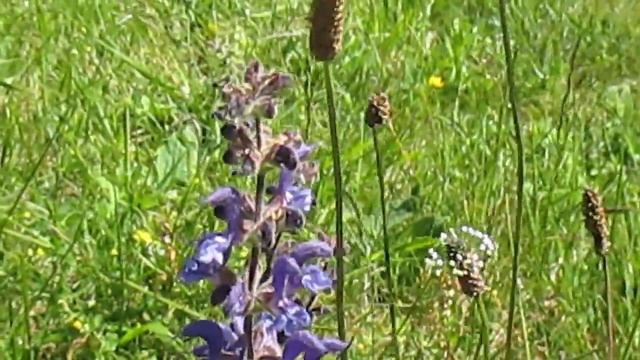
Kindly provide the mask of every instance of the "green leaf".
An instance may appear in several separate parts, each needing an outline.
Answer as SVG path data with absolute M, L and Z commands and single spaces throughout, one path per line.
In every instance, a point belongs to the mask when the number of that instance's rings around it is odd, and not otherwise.
M 147 332 L 149 332 L 157 336 L 162 337 L 171 337 L 173 336 L 169 330 L 161 323 L 156 321 L 150 323 L 137 325 L 137 326 L 128 330 L 120 339 L 118 345 L 122 346 L 135 339 Z

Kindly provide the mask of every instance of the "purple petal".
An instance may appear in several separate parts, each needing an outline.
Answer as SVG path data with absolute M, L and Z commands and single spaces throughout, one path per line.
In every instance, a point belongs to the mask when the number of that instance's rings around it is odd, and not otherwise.
M 207 264 L 213 263 L 216 266 L 222 266 L 225 261 L 225 254 L 230 245 L 230 241 L 228 237 L 218 233 L 206 234 L 205 237 L 200 240 L 197 246 L 196 253 L 193 258 L 198 261 Z
M 192 351 L 194 355 L 198 358 L 207 358 L 208 356 L 209 350 L 209 346 L 207 345 L 201 345 L 194 347 Z
M 310 189 L 306 188 L 302 188 L 295 186 L 290 186 L 285 193 L 285 205 L 289 207 L 298 209 L 306 213 L 310 211 L 314 203 L 314 197 L 313 193 Z
M 282 360 L 295 360 L 299 355 L 303 354 L 305 355 L 304 360 L 315 360 L 319 359 L 329 351 L 324 345 L 321 340 L 310 332 L 305 330 L 306 331 L 300 331 L 292 335 L 286 342 L 283 353 Z
M 184 266 L 179 276 L 181 280 L 186 283 L 191 283 L 210 278 L 214 275 L 215 271 L 214 267 L 210 264 L 205 264 L 191 258 L 186 261 Z
M 244 282 L 237 282 L 231 289 L 224 304 L 224 311 L 226 315 L 230 317 L 243 315 L 247 302 L 245 287 Z M 239 329 L 236 329 L 237 332 Z
M 303 274 L 301 279 L 301 283 L 304 287 L 310 291 L 315 294 L 325 290 L 331 289 L 333 285 L 333 280 L 320 266 L 316 265 L 305 265 L 302 269 Z
M 263 322 L 258 322 L 253 330 L 254 357 L 258 359 L 279 359 L 282 350 L 279 343 L 276 329 L 272 327 L 269 323 Z
M 229 350 L 235 343 L 236 345 L 240 337 L 228 326 L 223 324 L 219 324 L 219 326 L 222 331 L 223 336 L 225 343 L 225 350 Z
M 286 256 L 280 256 L 276 261 L 273 266 L 272 273 L 273 275 L 272 284 L 274 291 L 274 297 L 277 301 L 281 299 L 286 286 L 288 277 L 292 277 L 300 274 L 301 270 L 297 263 L 292 257 Z
M 285 167 L 281 167 L 281 169 L 278 186 L 276 192 L 280 195 L 284 196 L 284 195 L 289 188 L 292 187 L 295 181 L 295 171 L 287 170 Z
M 309 328 L 311 325 L 311 317 L 305 307 L 298 304 L 290 300 L 285 300 L 281 302 L 281 307 L 282 315 L 286 316 L 286 321 L 283 329 L 286 335 L 288 336 L 302 330 Z
M 198 320 L 189 324 L 183 328 L 182 335 L 190 338 L 199 337 L 205 340 L 208 346 L 207 355 L 210 360 L 218 359 L 222 350 L 225 346 L 225 341 L 222 329 L 217 323 L 209 320 Z M 198 351 L 201 352 L 200 348 Z
M 306 261 L 315 258 L 327 258 L 333 256 L 333 248 L 327 242 L 320 240 L 312 240 L 299 244 L 295 246 L 291 253 L 291 258 L 292 256 L 301 267 Z
M 223 204 L 230 200 L 238 199 L 239 195 L 239 191 L 232 187 L 221 187 L 208 196 L 204 201 L 210 204 L 210 205 L 215 206 Z
M 315 145 L 311 145 L 303 143 L 296 150 L 297 155 L 300 160 L 304 160 L 309 154 L 315 150 Z
M 330 353 L 341 353 L 346 350 L 349 346 L 350 344 L 339 339 L 333 338 L 325 338 L 321 340 L 323 344 Z

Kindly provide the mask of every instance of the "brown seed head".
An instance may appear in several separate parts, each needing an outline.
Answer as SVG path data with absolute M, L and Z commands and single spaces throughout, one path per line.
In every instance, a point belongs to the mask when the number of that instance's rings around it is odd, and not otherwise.
M 461 289 L 464 294 L 470 297 L 476 297 L 483 293 L 486 289 L 485 283 L 481 274 L 477 273 L 468 273 L 457 277 Z
M 447 253 L 449 260 L 454 264 L 454 273 L 456 276 L 462 292 L 469 297 L 476 297 L 483 293 L 486 289 L 486 284 L 483 276 L 484 264 L 480 262 L 479 258 L 472 253 L 464 252 L 460 247 L 447 244 Z
M 315 59 L 319 61 L 328 61 L 334 59 L 340 51 L 342 47 L 342 39 L 344 27 L 344 6 L 345 0 L 313 0 L 311 12 L 311 28 L 309 42 L 311 51 Z
M 388 96 L 384 93 L 378 93 L 380 94 L 375 94 L 370 97 L 368 106 L 365 113 L 365 121 L 368 126 L 372 128 L 386 123 L 391 120 L 391 105 L 389 101 Z
M 585 218 L 585 227 L 591 234 L 594 240 L 595 249 L 599 255 L 605 256 L 610 248 L 609 231 L 606 217 L 606 213 L 602 203 L 602 199 L 596 191 L 587 187 L 583 193 L 583 214 Z

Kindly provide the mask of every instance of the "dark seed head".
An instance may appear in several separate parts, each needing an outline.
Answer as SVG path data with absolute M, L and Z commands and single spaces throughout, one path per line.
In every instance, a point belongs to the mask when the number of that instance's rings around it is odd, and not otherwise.
M 224 302 L 229 294 L 231 290 L 231 286 L 227 284 L 222 284 L 218 286 L 212 291 L 210 298 L 210 301 L 211 305 L 216 306 Z
M 223 157 L 223 161 L 224 163 L 229 165 L 233 165 L 238 163 L 238 158 L 233 150 L 229 149 L 228 149 L 224 152 Z
M 272 196 L 276 193 L 277 189 L 277 187 L 273 185 L 268 185 L 265 190 L 265 194 L 268 196 Z
M 218 120 L 222 121 L 224 120 L 226 116 L 226 112 L 224 107 L 222 107 L 212 112 L 212 118 Z
M 276 101 L 271 100 L 266 104 L 264 112 L 265 112 L 265 117 L 269 119 L 274 119 L 277 113 L 277 104 L 274 102 Z
M 310 49 L 316 60 L 323 61 L 332 60 L 341 51 L 344 25 L 344 0 L 315 0 L 312 2 L 311 21 L 311 28 L 309 40 Z
M 297 166 L 298 162 L 297 157 L 294 151 L 290 148 L 288 146 L 280 145 L 276 151 L 274 157 L 274 161 L 285 166 L 289 170 L 295 170 Z
M 304 226 L 305 222 L 305 216 L 300 210 L 296 209 L 288 208 L 286 211 L 285 222 L 287 229 L 294 230 L 299 230 Z
M 464 294 L 470 297 L 476 297 L 483 293 L 486 289 L 486 285 L 483 278 L 481 274 L 475 273 L 470 273 L 458 277 L 458 281 L 462 291 Z
M 606 214 L 601 197 L 595 190 L 587 188 L 583 193 L 583 214 L 585 218 L 585 227 L 592 235 L 597 253 L 603 256 L 607 254 L 611 245 L 609 237 L 609 232 Z
M 219 219 L 224 220 L 226 217 L 226 209 L 224 205 L 219 205 L 214 207 L 214 216 Z
M 238 134 L 238 126 L 234 124 L 226 123 L 220 128 L 220 132 L 222 136 L 226 139 L 230 141 L 232 141 L 236 139 Z
M 389 100 L 386 94 L 382 93 L 374 94 L 369 100 L 367 108 L 365 112 L 365 121 L 369 127 L 375 127 L 383 124 L 390 121 L 391 112 L 391 108 Z

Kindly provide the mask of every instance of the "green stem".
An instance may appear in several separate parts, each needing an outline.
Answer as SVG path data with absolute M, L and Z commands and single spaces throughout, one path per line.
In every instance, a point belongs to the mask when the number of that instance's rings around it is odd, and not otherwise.
M 506 346 L 506 359 L 512 359 L 512 347 L 517 288 L 519 264 L 520 245 L 523 213 L 524 179 L 525 175 L 524 166 L 524 148 L 518 112 L 517 96 L 514 75 L 514 69 L 506 11 L 506 0 L 499 0 L 499 7 L 502 36 L 505 58 L 509 101 L 511 109 L 517 149 L 517 190 L 516 219 L 515 230 L 513 238 L 513 252 L 510 295 Z
M 247 287 L 247 291 L 251 294 L 250 298 L 254 298 L 256 286 L 256 276 L 260 253 L 261 246 L 260 242 L 255 242 L 252 247 L 249 265 L 249 271 Z M 245 311 L 246 315 L 244 321 L 244 328 L 247 344 L 246 359 L 253 359 L 253 344 L 252 340 L 253 318 L 251 311 L 254 302 L 250 300 Z M 263 171 L 259 170 L 256 181 L 255 206 L 255 222 L 257 223 L 261 220 L 262 205 L 262 201 L 265 185 L 265 175 Z M 257 149 L 262 149 L 262 137 L 261 122 L 260 118 L 256 118 L 255 123 Z
M 478 297 L 476 301 L 480 312 L 481 318 L 481 332 L 482 336 L 483 356 L 484 359 L 487 360 L 490 358 L 489 343 L 488 319 L 485 308 L 484 302 L 481 297 Z
M 381 210 L 382 214 L 383 239 L 384 247 L 385 277 L 387 288 L 389 295 L 389 314 L 391 322 L 392 337 L 392 341 L 395 348 L 397 358 L 400 359 L 400 351 L 397 339 L 397 328 L 395 302 L 396 299 L 392 279 L 392 274 L 388 230 L 386 208 L 385 194 L 384 171 L 383 162 L 380 150 L 377 132 L 376 128 L 373 126 L 372 131 L 377 169 L 377 174 L 379 189 Z
M 522 331 L 525 351 L 526 359 L 529 360 L 531 359 L 531 353 L 529 341 L 528 337 L 527 324 L 526 318 L 525 316 L 524 309 L 521 296 L 518 299 L 518 303 L 520 316 L 522 327 Z
M 30 307 L 31 307 L 29 298 L 28 283 L 23 273 L 21 279 L 21 289 L 22 297 L 23 313 L 26 339 L 26 349 L 31 359 L 33 356 L 31 326 L 29 315 Z M 24 259 L 23 257 L 20 258 L 21 268 L 23 269 L 25 268 Z
M 627 343 L 624 350 L 623 354 L 621 358 L 622 360 L 626 360 L 629 353 L 634 342 L 634 340 L 635 334 L 640 324 L 640 312 L 639 312 L 636 317 L 635 321 L 630 334 L 628 337 Z
M 335 102 L 331 75 L 330 62 L 324 62 L 325 85 L 327 98 L 327 102 L 332 150 L 335 189 L 336 231 L 336 270 L 337 274 L 336 301 L 338 328 L 338 333 L 340 340 L 346 341 L 344 301 L 344 254 L 343 231 L 343 190 L 339 143 L 338 138 Z M 343 360 L 347 359 L 346 351 L 340 356 Z
M 608 359 L 613 360 L 615 357 L 615 348 L 614 327 L 614 323 L 613 304 L 611 286 L 610 280 L 610 275 L 608 263 L 606 255 L 602 257 L 602 263 L 604 272 L 605 286 L 606 297 L 607 315 L 607 324 L 608 346 Z
M 313 92 L 312 79 L 312 75 L 311 62 L 307 58 L 306 69 L 306 78 L 304 83 L 305 105 L 305 110 L 306 122 L 304 134 L 304 138 L 307 139 L 309 136 L 311 121 L 311 115 Z
M 12 297 L 8 299 L 7 303 L 8 307 L 9 333 L 9 341 L 11 352 L 14 358 L 18 358 L 16 349 L 17 349 L 15 336 L 13 334 L 13 328 L 16 324 L 14 323 L 14 319 L 13 306 Z

